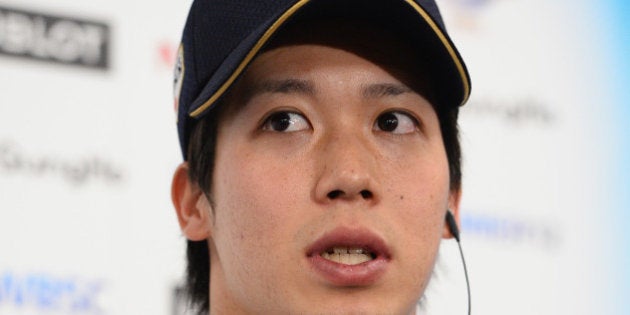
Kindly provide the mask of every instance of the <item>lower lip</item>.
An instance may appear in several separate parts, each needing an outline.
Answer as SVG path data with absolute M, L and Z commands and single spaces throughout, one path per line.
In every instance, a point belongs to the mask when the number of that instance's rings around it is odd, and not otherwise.
M 313 255 L 308 258 L 311 265 L 316 271 L 319 274 L 330 283 L 336 286 L 344 286 L 348 287 L 357 286 L 367 286 L 375 283 L 385 272 L 388 264 L 388 260 L 380 256 L 370 261 L 355 265 L 348 265 L 339 263 L 325 259 L 319 255 Z

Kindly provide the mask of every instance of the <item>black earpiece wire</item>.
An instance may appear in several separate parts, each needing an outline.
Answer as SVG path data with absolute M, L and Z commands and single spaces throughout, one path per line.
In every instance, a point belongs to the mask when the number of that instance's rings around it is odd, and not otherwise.
M 467 289 L 468 305 L 468 315 L 472 314 L 471 313 L 471 295 L 470 286 L 466 263 L 460 241 L 460 236 L 459 229 L 457 225 L 456 221 L 452 213 L 449 208 L 446 213 L 445 219 L 449 229 L 451 233 L 457 242 L 464 270 L 465 277 Z

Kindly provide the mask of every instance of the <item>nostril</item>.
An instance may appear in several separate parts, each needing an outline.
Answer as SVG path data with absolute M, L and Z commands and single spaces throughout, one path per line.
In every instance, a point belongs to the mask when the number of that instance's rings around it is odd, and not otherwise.
M 339 197 L 343 192 L 340 190 L 335 190 L 328 193 L 327 196 L 330 199 L 335 199 Z
M 337 199 L 347 194 L 344 191 L 340 190 L 333 190 L 328 193 L 327 196 L 330 200 Z M 363 199 L 372 199 L 373 195 L 372 191 L 366 190 L 361 190 L 359 193 Z

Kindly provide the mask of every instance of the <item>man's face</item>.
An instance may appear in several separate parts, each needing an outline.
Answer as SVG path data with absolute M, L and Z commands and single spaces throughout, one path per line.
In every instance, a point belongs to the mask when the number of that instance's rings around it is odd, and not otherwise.
M 385 38 L 352 39 L 343 45 L 322 41 L 280 44 L 257 57 L 226 100 L 227 109 L 219 123 L 215 163 L 211 189 L 212 207 L 207 203 L 211 265 L 210 308 L 217 313 L 306 314 L 365 313 L 410 314 L 423 293 L 432 272 L 439 243 L 444 233 L 444 217 L 447 207 L 457 207 L 457 194 L 450 191 L 448 165 L 437 116 L 429 101 L 420 94 L 425 85 L 417 74 L 403 69 L 410 57 L 395 51 L 396 46 Z

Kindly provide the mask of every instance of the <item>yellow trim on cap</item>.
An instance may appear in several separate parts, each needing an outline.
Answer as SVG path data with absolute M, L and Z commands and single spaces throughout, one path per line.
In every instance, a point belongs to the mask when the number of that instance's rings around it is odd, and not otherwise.
M 221 87 L 205 102 L 198 108 L 191 113 L 190 116 L 195 117 L 201 114 L 223 94 L 227 90 L 262 47 L 276 31 L 279 27 L 301 7 L 311 0 L 300 0 L 279 17 L 263 35 L 242 61 L 237 68 Z
M 210 98 L 190 114 L 191 117 L 196 117 L 203 113 L 208 108 L 227 90 L 260 50 L 262 47 L 284 22 L 303 6 L 311 0 L 300 0 L 290 8 L 277 19 L 263 35 L 241 62 L 232 74 Z M 412 0 L 406 0 L 404 1 L 414 8 L 428 24 L 436 34 L 447 50 L 456 66 L 462 80 L 464 91 L 464 99 L 460 105 L 463 105 L 468 99 L 470 91 L 470 86 L 462 64 L 457 55 L 444 34 L 425 10 Z
M 460 104 L 460 106 L 465 104 L 469 98 L 470 90 L 470 83 L 467 78 L 463 65 L 457 55 L 454 48 L 452 47 L 444 34 L 436 24 L 425 10 L 412 0 L 404 0 L 415 9 L 429 25 L 440 39 L 450 55 L 460 75 L 464 90 L 464 98 Z

